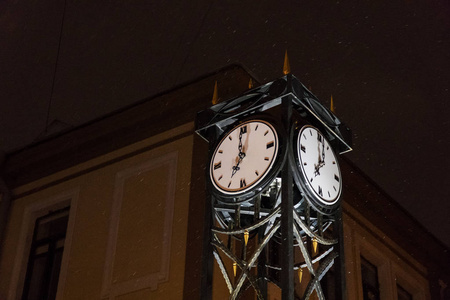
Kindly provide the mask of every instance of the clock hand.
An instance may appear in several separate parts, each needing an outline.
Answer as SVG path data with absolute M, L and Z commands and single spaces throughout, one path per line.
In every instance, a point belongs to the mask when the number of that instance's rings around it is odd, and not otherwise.
M 318 166 L 321 162 L 321 154 L 320 151 L 321 153 L 320 148 L 320 142 L 318 142 Z
M 242 141 L 242 135 L 244 132 L 244 128 L 245 128 L 247 127 L 242 127 L 240 128 L 239 139 L 238 149 L 239 151 L 239 156 L 242 152 L 242 146 L 243 148 Z
M 325 163 L 325 154 L 324 143 L 322 140 L 322 161 L 324 165 Z
M 245 154 L 242 150 L 243 147 L 242 142 L 242 134 L 245 133 L 246 133 L 246 126 L 244 126 L 240 128 L 239 138 L 238 151 L 239 151 L 238 156 L 238 161 L 236 165 L 232 167 L 232 173 L 231 177 L 235 176 L 234 175 L 240 168 L 239 166 L 241 162 L 245 156 Z
M 234 175 L 240 168 L 239 166 L 241 162 L 245 156 L 245 153 L 241 152 L 240 152 L 238 156 L 238 161 L 236 165 L 232 167 L 232 173 L 231 177 L 235 176 Z

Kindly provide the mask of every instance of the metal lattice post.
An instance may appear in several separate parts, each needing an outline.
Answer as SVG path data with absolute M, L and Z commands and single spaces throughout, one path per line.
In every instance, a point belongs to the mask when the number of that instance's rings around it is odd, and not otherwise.
M 289 159 L 285 160 L 281 175 L 282 181 L 282 189 L 281 193 L 282 197 L 281 206 L 281 236 L 282 240 L 281 245 L 281 277 L 282 299 L 285 300 L 294 300 L 294 270 L 293 265 L 294 261 L 293 242 L 293 217 L 292 213 L 293 209 L 293 191 L 292 186 L 293 180 L 291 167 L 289 163 Z M 284 97 L 282 101 L 282 110 L 285 130 L 289 130 L 291 121 L 292 109 L 292 103 L 290 97 Z M 288 142 L 288 148 L 289 146 L 289 140 Z

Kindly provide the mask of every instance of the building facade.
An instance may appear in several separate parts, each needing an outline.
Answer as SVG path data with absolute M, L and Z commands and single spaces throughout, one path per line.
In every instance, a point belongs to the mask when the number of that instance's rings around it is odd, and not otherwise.
M 226 100 L 247 90 L 251 75 L 242 67 L 233 65 L 79 127 L 45 139 L 24 149 L 7 155 L 2 166 L 1 210 L 5 216 L 0 220 L 2 227 L 0 258 L 0 299 L 199 299 L 202 279 L 202 244 L 204 232 L 205 192 L 205 178 L 208 155 L 208 144 L 194 133 L 196 113 L 211 105 L 212 87 L 218 82 L 220 99 Z M 347 299 L 449 299 L 450 254 L 447 248 L 432 236 L 344 156 L 340 162 L 344 184 L 343 205 L 344 239 Z M 228 293 L 217 266 L 214 270 L 213 299 L 226 299 Z M 282 299 L 277 289 L 269 292 L 269 299 Z

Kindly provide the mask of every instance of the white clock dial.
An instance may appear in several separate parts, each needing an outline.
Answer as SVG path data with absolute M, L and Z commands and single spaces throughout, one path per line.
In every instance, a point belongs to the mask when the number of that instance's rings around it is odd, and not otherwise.
M 229 132 L 221 141 L 218 145 L 212 157 L 210 167 L 210 175 L 213 185 L 221 192 L 228 195 L 235 195 L 249 190 L 257 186 L 269 172 L 274 162 L 278 152 L 279 143 L 277 134 L 272 125 L 265 121 L 259 120 L 253 120 L 242 123 Z
M 342 185 L 341 180 L 341 175 L 337 158 L 328 142 L 322 134 L 316 128 L 309 126 L 305 126 L 300 130 L 297 141 L 297 152 L 299 160 L 299 168 L 303 175 L 306 186 L 312 193 L 315 198 L 321 203 L 327 205 L 332 205 L 336 203 L 340 197 Z

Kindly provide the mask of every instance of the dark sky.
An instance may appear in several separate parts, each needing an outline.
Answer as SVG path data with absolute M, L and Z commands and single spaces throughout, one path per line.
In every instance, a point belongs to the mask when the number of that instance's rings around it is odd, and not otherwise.
M 347 156 L 436 236 L 450 247 L 450 160 L 448 155 L 450 124 L 448 118 L 450 114 L 450 3 L 444 0 L 336 1 L 163 1 L 136 0 L 132 1 L 50 0 L 13 1 L 5 0 L 0 3 L 0 150 L 10 152 L 31 143 L 44 133 L 47 125 L 56 120 L 68 126 L 75 126 L 233 63 L 244 64 L 262 83 L 280 78 L 285 50 L 289 53 L 292 72 L 326 104 L 333 94 L 337 115 L 353 129 L 354 151 Z

